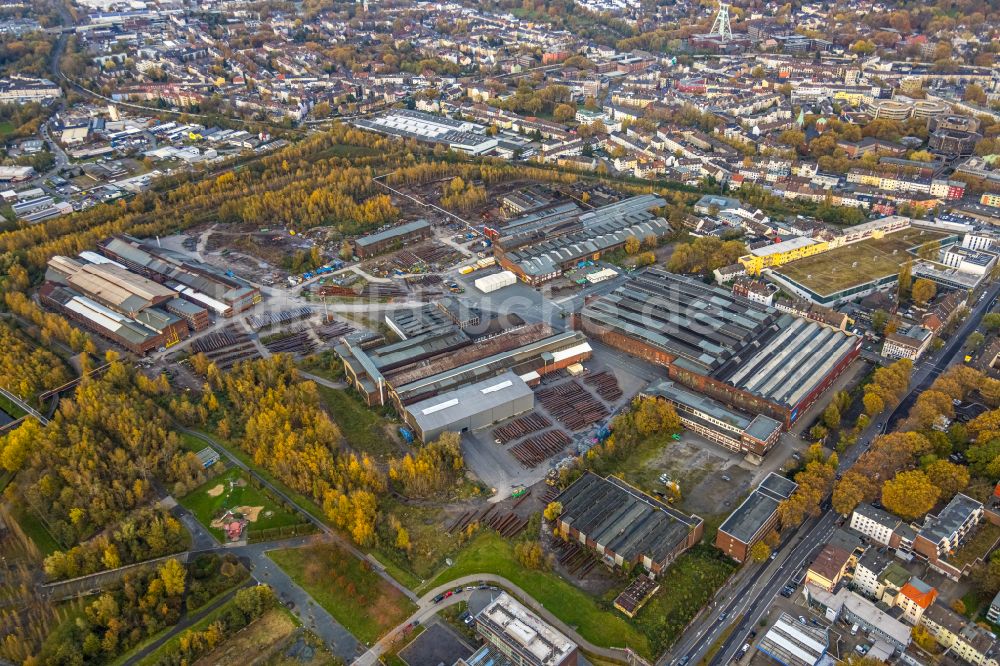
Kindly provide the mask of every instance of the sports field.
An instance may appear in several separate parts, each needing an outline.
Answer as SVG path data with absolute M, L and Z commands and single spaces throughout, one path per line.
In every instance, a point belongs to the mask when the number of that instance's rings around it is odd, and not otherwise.
M 903 263 L 914 258 L 916 249 L 926 244 L 946 238 L 946 234 L 923 229 L 909 228 L 890 234 L 878 239 L 870 239 L 841 247 L 778 267 L 775 272 L 788 278 L 820 295 L 824 296 L 880 278 L 897 274 Z

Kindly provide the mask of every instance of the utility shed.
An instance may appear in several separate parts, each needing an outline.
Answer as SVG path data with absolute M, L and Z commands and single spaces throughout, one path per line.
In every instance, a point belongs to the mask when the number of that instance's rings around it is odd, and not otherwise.
M 476 430 L 531 410 L 534 406 L 534 394 L 528 385 L 514 372 L 509 371 L 498 376 L 429 398 L 406 407 L 405 421 L 414 428 L 421 441 L 428 442 L 446 431 L 461 432 Z

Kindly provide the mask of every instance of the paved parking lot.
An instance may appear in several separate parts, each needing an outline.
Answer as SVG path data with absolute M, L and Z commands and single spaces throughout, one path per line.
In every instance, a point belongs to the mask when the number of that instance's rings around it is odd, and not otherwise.
M 441 664 L 453 664 L 459 659 L 466 659 L 475 651 L 448 626 L 440 622 L 435 622 L 427 627 L 425 631 L 399 652 L 399 657 L 410 666 L 437 666 Z

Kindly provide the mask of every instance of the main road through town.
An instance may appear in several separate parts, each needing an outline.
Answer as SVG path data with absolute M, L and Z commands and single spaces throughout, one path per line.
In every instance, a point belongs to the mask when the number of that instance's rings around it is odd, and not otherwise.
M 686 657 L 687 662 L 698 663 L 713 645 L 729 632 L 709 664 L 715 666 L 728 663 L 734 659 L 743 644 L 749 642 L 749 633 L 765 613 L 778 593 L 826 541 L 836 528 L 837 515 L 831 510 L 828 497 L 823 504 L 824 511 L 821 516 L 807 519 L 779 550 L 774 559 L 762 564 L 748 563 L 718 592 L 715 599 L 688 629 L 678 643 L 660 659 L 658 666 L 677 662 Z M 893 428 L 907 413 L 918 395 L 927 388 L 962 352 L 966 339 L 980 324 L 984 315 L 995 307 L 1000 288 L 1000 284 L 994 284 L 973 304 L 969 315 L 940 351 L 927 357 L 916 365 L 911 380 L 909 392 L 894 410 L 878 415 L 859 436 L 857 444 L 840 456 L 840 473 L 849 469 L 870 446 L 876 436 Z

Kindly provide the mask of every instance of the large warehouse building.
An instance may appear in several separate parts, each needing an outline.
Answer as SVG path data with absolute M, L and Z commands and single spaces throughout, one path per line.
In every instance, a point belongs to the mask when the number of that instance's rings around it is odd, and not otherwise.
M 655 216 L 651 211 L 666 205 L 665 200 L 654 195 L 640 195 L 582 213 L 572 209 L 553 216 L 528 215 L 524 220 L 515 220 L 503 227 L 502 236 L 494 244 L 494 253 L 499 264 L 529 284 L 536 285 L 558 277 L 562 272 L 586 260 L 598 260 L 602 255 L 622 248 L 630 236 L 641 241 L 651 237 L 658 239 L 672 231 L 666 219 Z
M 82 253 L 79 260 L 61 256 L 52 257 L 47 264 L 46 283 L 38 293 L 42 302 L 83 327 L 137 354 L 145 354 L 155 349 L 170 346 L 189 336 L 189 325 L 187 320 L 170 311 L 170 303 L 176 300 L 177 292 L 153 281 L 129 271 L 122 266 L 92 253 Z M 101 261 L 89 263 L 85 260 L 93 256 Z
M 212 266 L 192 260 L 181 254 L 139 241 L 127 236 L 108 239 L 99 244 L 99 250 L 104 256 L 123 265 L 131 271 L 165 285 L 181 294 L 185 299 L 206 307 L 219 316 L 230 317 L 252 307 L 263 299 L 258 288 L 237 277 L 224 273 Z
M 813 403 L 860 353 L 860 338 L 776 310 L 690 278 L 651 268 L 644 270 L 610 294 L 591 301 L 574 318 L 575 326 L 590 336 L 629 353 L 666 367 L 671 380 L 749 414 L 765 414 L 789 426 Z
M 516 373 L 508 371 L 502 375 L 462 387 L 410 405 L 404 416 L 420 440 L 428 442 L 447 431 L 459 433 L 478 430 L 503 420 L 531 410 L 534 406 L 534 392 Z
M 519 318 L 482 317 L 481 313 L 453 308 L 447 302 L 410 311 L 396 311 L 386 318 L 394 330 L 405 332 L 405 339 L 393 343 L 373 346 L 349 337 L 343 339 L 334 349 L 343 362 L 348 383 L 361 393 L 370 406 L 392 405 L 425 441 L 445 430 L 472 430 L 531 409 L 534 400 L 528 387 L 537 383 L 542 376 L 590 358 L 593 350 L 582 333 L 575 331 L 559 333 L 544 323 L 526 324 Z
M 498 146 L 498 140 L 486 134 L 487 127 L 474 123 L 409 109 L 395 109 L 371 118 L 359 118 L 353 121 L 355 125 L 364 129 L 401 138 L 411 138 L 425 142 L 443 144 L 455 151 L 473 155 L 482 155 L 492 151 Z
M 705 527 L 703 521 L 699 516 L 689 516 L 612 476 L 604 478 L 588 472 L 561 493 L 555 500 L 563 507 L 556 526 L 564 537 L 596 550 L 609 566 L 641 566 L 654 577 L 664 571 L 680 554 L 700 541 Z
M 377 233 L 361 237 L 354 241 L 353 252 L 358 258 L 367 258 L 394 249 L 398 248 L 413 242 L 418 242 L 432 237 L 433 233 L 430 223 L 425 220 L 416 220 L 381 231 Z

